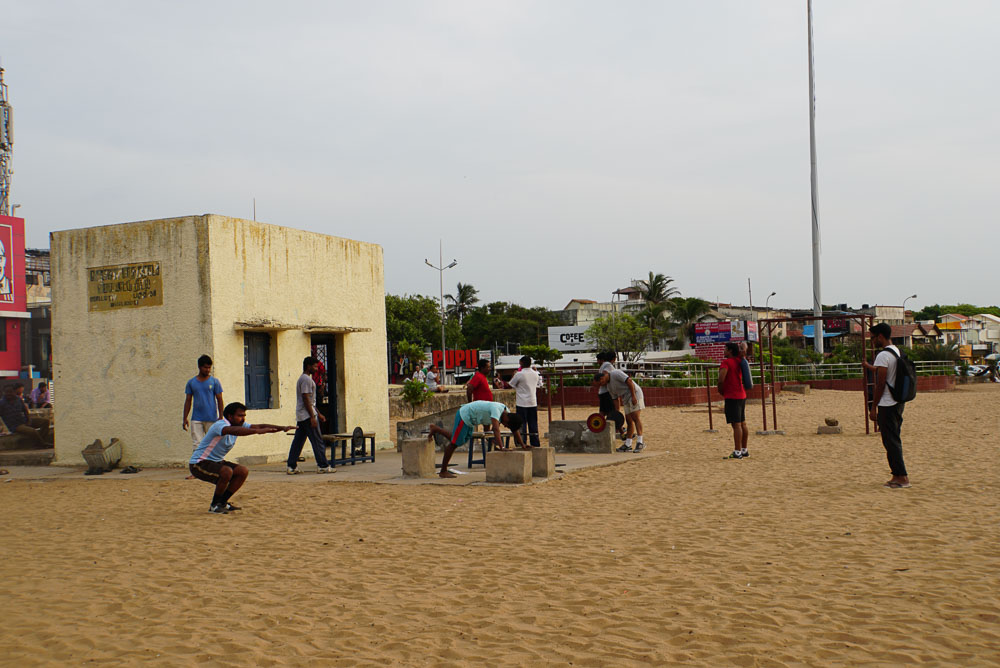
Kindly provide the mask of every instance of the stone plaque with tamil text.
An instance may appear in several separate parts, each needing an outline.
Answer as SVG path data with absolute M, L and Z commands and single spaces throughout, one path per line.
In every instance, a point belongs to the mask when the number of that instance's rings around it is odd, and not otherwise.
M 88 268 L 88 310 L 92 312 L 162 305 L 162 282 L 159 262 L 146 262 L 121 265 Z

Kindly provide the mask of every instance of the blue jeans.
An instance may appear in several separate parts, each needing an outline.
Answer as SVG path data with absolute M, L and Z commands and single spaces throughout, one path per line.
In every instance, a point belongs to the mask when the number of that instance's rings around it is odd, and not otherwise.
M 522 418 L 522 424 L 521 428 L 522 438 L 526 440 L 530 437 L 530 446 L 537 447 L 540 445 L 538 432 L 537 415 L 537 407 L 526 407 L 516 406 L 516 414 Z
M 325 444 L 318 429 L 311 426 L 311 420 L 307 419 L 303 421 L 298 421 L 296 430 L 290 448 L 287 464 L 289 468 L 296 468 L 305 440 L 309 438 L 317 465 L 321 468 L 325 468 L 329 466 L 325 451 Z

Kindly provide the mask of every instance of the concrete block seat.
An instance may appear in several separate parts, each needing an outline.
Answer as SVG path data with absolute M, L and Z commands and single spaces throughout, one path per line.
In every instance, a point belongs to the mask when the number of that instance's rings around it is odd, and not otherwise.
M 477 431 L 470 434 L 468 453 L 468 468 L 471 469 L 476 464 L 482 464 L 485 468 L 487 453 L 492 451 L 494 435 L 492 431 L 481 432 Z M 506 431 L 501 431 L 501 437 L 504 443 L 504 447 L 510 447 L 510 441 L 513 436 L 512 432 Z M 478 440 L 482 455 L 482 459 L 474 459 L 475 448 Z

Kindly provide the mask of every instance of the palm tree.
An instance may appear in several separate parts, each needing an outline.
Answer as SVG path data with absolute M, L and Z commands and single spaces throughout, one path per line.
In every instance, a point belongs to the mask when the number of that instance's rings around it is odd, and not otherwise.
M 448 315 L 457 316 L 461 328 L 464 317 L 479 300 L 477 296 L 478 292 L 471 284 L 462 284 L 460 281 L 457 285 L 456 296 L 449 294 L 444 297 L 451 303 L 447 308 Z
M 650 271 L 648 279 L 638 281 L 638 287 L 640 295 L 647 304 L 665 304 L 672 298 L 680 295 L 680 291 L 669 285 L 674 281 L 671 277 Z
M 654 344 L 660 340 L 662 334 L 669 326 L 666 316 L 668 308 L 667 304 L 657 303 L 647 303 L 646 307 L 635 316 L 649 329 L 649 340 L 650 344 Z
M 682 345 L 687 344 L 691 330 L 700 317 L 711 310 L 710 303 L 702 299 L 693 297 L 687 298 L 677 297 L 671 301 L 670 308 Z

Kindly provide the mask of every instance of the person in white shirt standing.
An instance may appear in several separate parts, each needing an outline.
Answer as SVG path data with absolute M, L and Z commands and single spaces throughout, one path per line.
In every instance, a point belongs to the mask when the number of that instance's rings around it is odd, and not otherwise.
M 540 447 L 538 431 L 537 408 L 537 397 L 536 393 L 540 382 L 540 377 L 537 371 L 531 368 L 532 360 L 529 356 L 524 356 L 520 359 L 521 369 L 510 379 L 509 384 L 516 392 L 516 414 L 522 419 L 521 432 L 527 435 L 531 447 Z
M 318 364 L 318 360 L 310 356 L 303 359 L 303 372 L 296 384 L 296 417 L 297 425 L 288 456 L 286 473 L 290 475 L 301 473 L 297 468 L 298 459 L 306 439 L 310 441 L 318 468 L 317 473 L 332 473 L 336 470 L 330 465 L 325 453 L 326 448 L 320 432 L 319 422 L 327 419 L 316 410 L 316 385 L 312 377 Z
M 876 355 L 873 365 L 864 360 L 863 367 L 875 373 L 874 399 L 870 411 L 870 416 L 878 425 L 892 475 L 891 479 L 884 484 L 890 489 L 909 488 L 910 484 L 902 453 L 901 428 L 904 404 L 894 400 L 890 388 L 896 385 L 899 349 L 891 343 L 892 328 L 888 323 L 879 323 L 870 328 L 873 344 L 882 350 Z

